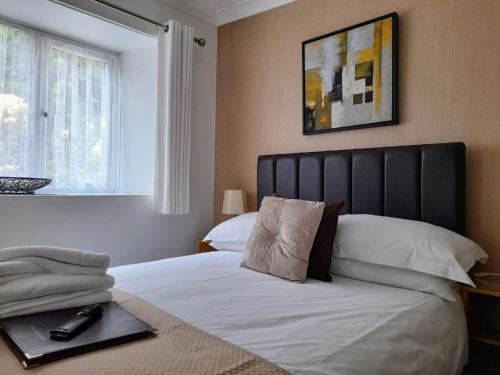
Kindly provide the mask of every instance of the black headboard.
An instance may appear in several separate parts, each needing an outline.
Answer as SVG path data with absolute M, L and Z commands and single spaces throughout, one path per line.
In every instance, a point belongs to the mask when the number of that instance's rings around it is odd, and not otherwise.
M 284 197 L 318 201 L 329 201 L 346 200 L 342 213 L 371 214 L 424 221 L 447 228 L 461 234 L 465 234 L 465 145 L 461 143 L 444 143 L 423 145 L 287 154 L 259 156 L 257 171 L 257 200 L 259 208 L 264 196 L 276 193 Z

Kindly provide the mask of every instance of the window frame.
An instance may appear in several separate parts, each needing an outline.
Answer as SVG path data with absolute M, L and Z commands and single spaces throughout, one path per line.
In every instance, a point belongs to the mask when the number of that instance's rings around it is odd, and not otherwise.
M 109 142 L 107 166 L 107 187 L 77 186 L 58 187 L 48 186 L 38 191 L 42 193 L 50 194 L 73 195 L 117 194 L 119 190 L 120 173 L 121 117 L 121 104 L 122 68 L 121 53 L 104 49 L 91 44 L 56 34 L 44 31 L 0 17 L 0 23 L 23 31 L 31 35 L 34 39 L 34 52 L 32 78 L 32 88 L 31 99 L 33 104 L 28 114 L 34 118 L 30 119 L 29 136 L 33 146 L 32 151 L 31 163 L 28 167 L 34 176 L 44 177 L 46 172 L 45 165 L 47 161 L 46 147 L 48 120 L 44 115 L 48 108 L 48 75 L 49 57 L 51 45 L 59 43 L 68 44 L 77 49 L 85 49 L 89 58 L 101 61 L 107 65 L 109 70 L 109 119 L 110 123 L 109 130 Z

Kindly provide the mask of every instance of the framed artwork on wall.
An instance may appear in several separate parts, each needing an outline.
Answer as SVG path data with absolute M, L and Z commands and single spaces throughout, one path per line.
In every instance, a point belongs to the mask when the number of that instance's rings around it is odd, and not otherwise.
M 398 13 L 392 13 L 368 21 L 302 42 L 303 104 L 303 131 L 305 135 L 398 124 Z

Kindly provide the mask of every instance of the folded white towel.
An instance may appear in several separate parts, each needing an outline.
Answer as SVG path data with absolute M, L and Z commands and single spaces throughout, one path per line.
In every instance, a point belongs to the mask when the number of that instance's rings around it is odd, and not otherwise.
M 14 247 L 0 249 L 0 262 L 14 260 L 18 258 L 33 257 L 38 257 L 50 259 L 61 262 L 76 265 L 91 267 L 102 267 L 107 268 L 109 264 L 110 260 L 109 256 L 105 254 L 101 254 L 93 252 L 81 250 L 47 246 L 20 246 Z
M 0 279 L 5 276 L 10 276 L 20 274 L 26 274 L 47 273 L 73 275 L 103 275 L 107 272 L 107 267 L 96 267 L 84 266 L 66 263 L 46 258 L 38 257 L 21 257 L 11 260 L 6 260 L 0 263 Z
M 40 275 L 40 273 L 32 273 L 28 274 L 21 274 L 4 276 L 0 276 L 0 286 L 6 283 L 17 280 L 26 278 Z
M 14 260 L 0 262 L 0 276 L 8 276 L 18 274 L 33 273 L 42 272 L 42 269 L 37 265 L 30 262 Z
M 114 284 L 114 278 L 109 275 L 102 276 L 82 275 L 68 275 L 44 274 L 12 281 L 1 285 L 0 288 L 0 305 L 11 302 L 16 302 L 30 300 L 43 297 L 98 289 L 101 290 L 112 288 Z
M 80 306 L 85 306 L 91 304 L 108 302 L 112 300 L 112 296 L 111 292 L 103 290 L 93 290 L 91 291 L 77 292 L 44 297 L 20 302 L 13 302 L 0 305 L 0 318 L 4 318 L 12 316 L 23 315 L 39 312 L 49 311 Z

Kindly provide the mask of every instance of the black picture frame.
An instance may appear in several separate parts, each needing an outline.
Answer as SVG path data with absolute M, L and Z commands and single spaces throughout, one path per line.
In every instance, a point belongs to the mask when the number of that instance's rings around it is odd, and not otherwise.
M 399 123 L 399 36 L 398 13 L 394 12 L 375 18 L 332 32 L 315 37 L 302 42 L 302 103 L 303 125 L 303 135 L 310 135 L 334 132 L 368 128 L 384 126 L 395 125 Z M 307 122 L 306 104 L 305 49 L 307 44 L 323 39 L 382 20 L 392 17 L 392 114 L 390 120 L 384 121 L 345 126 L 334 128 L 306 130 Z

